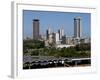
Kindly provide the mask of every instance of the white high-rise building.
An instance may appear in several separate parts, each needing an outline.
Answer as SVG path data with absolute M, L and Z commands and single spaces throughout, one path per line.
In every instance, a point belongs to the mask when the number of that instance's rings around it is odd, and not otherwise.
M 48 37 L 49 43 L 53 43 L 54 40 L 53 37 L 54 36 L 52 32 L 50 35 L 49 33 L 49 39 Z
M 61 28 L 61 32 L 62 38 L 64 35 L 64 30 L 65 29 Z
M 60 43 L 59 34 L 60 33 L 55 33 L 55 37 L 54 40 L 56 44 L 59 44 Z

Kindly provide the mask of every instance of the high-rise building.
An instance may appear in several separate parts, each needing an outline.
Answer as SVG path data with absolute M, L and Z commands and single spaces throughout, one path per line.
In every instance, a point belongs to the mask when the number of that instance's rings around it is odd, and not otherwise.
M 64 29 L 62 28 L 58 30 L 59 36 L 60 41 L 64 35 Z
M 62 38 L 61 44 L 62 42 L 62 44 L 66 44 L 66 36 L 65 34 Z
M 49 27 L 46 31 L 46 36 L 48 40 L 49 38 L 50 33 L 51 35 L 51 29 Z
M 54 33 L 50 33 L 49 36 L 48 41 L 49 39 L 49 43 L 53 43 L 54 41 Z
M 56 44 L 60 44 L 59 35 L 59 33 L 55 33 L 55 35 L 54 40 Z
M 38 40 L 39 38 L 39 24 L 40 24 L 38 19 L 34 19 L 33 22 L 33 38 L 34 40 Z
M 80 17 L 76 17 L 75 19 L 74 17 L 74 38 L 80 38 L 81 36 L 81 18 Z

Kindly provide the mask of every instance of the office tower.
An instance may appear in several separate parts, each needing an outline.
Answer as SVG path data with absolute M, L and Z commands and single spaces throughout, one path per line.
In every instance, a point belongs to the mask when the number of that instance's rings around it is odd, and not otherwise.
M 49 27 L 46 31 L 46 36 L 48 40 L 49 38 L 50 33 L 51 35 L 51 29 Z
M 60 42 L 59 37 L 59 33 L 55 33 L 54 40 L 56 44 L 59 44 Z
M 62 44 L 66 44 L 66 35 L 65 35 L 63 36 L 62 37 L 62 41 L 61 42 Z
M 33 38 L 34 40 L 38 40 L 39 38 L 39 24 L 40 24 L 38 19 L 34 19 L 33 22 Z
M 78 40 L 81 36 L 81 18 L 80 17 L 76 17 L 75 19 L 74 17 L 74 38 L 78 38 Z
M 59 36 L 60 41 L 64 35 L 64 29 L 62 28 L 58 30 Z
M 50 33 L 49 36 L 48 41 L 50 42 L 48 43 L 53 43 L 54 41 L 54 33 Z

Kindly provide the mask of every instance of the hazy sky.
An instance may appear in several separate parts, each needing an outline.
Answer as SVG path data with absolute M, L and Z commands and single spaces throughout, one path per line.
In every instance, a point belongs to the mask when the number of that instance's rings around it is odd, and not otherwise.
M 33 24 L 32 23 L 33 19 L 39 19 L 40 21 L 40 33 L 45 35 L 46 34 L 46 30 L 47 30 L 49 26 L 52 30 L 52 31 L 57 32 L 59 28 L 60 29 L 62 26 L 64 29 L 64 33 L 65 31 L 66 36 L 73 36 L 74 32 L 74 18 L 77 17 L 81 17 L 82 29 L 82 36 L 85 37 L 90 37 L 91 33 L 90 34 L 91 28 L 91 24 L 90 26 L 91 20 L 90 22 L 91 18 L 91 14 L 87 13 L 83 13 L 67 12 L 53 12 L 49 11 L 51 12 L 45 11 L 35 11 L 27 10 L 23 10 L 23 28 L 24 38 L 27 37 L 31 37 L 32 39 L 32 34 L 33 26 L 32 28 Z

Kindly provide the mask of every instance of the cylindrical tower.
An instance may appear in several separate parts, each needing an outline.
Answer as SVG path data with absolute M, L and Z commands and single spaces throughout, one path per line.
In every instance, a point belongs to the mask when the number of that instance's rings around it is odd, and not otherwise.
M 75 19 L 74 17 L 74 38 L 80 38 L 81 36 L 81 18 L 80 17 L 76 17 Z
M 39 24 L 40 24 L 38 19 L 34 19 L 33 22 L 33 38 L 34 40 L 38 40 L 39 38 Z

